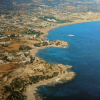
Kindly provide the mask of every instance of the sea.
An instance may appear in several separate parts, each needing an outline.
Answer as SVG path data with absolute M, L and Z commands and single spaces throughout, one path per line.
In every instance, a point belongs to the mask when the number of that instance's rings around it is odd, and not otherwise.
M 43 97 L 43 100 L 100 100 L 100 21 L 96 21 L 92 22 L 89 22 L 74 24 L 63 26 L 52 29 L 49 32 L 48 31 L 49 35 L 45 37 L 50 40 L 58 40 L 67 41 L 69 45 L 68 48 L 61 48 L 53 47 L 49 47 L 45 49 L 39 50 L 39 52 L 35 55 L 46 61 L 53 64 L 58 64 L 71 65 L 74 67 L 70 70 L 73 71 L 77 74 L 76 75 L 75 78 L 72 80 L 68 82 L 61 84 L 57 84 L 54 86 L 42 86 L 38 87 L 38 91 L 39 95 Z M 76 36 L 68 36 L 69 34 L 74 35 Z

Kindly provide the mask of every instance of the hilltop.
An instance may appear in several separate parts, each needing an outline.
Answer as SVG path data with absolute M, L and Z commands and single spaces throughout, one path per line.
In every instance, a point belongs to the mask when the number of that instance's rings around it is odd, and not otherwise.
M 38 9 L 38 7 L 46 8 L 49 7 L 60 7 L 61 9 L 65 9 L 71 12 L 85 12 L 89 11 L 98 12 L 100 11 L 99 6 L 100 6 L 100 2 L 97 0 L 84 0 L 86 1 L 82 0 L 78 1 L 79 0 L 8 0 L 10 1 L 6 0 L 0 0 L 0 14 L 8 14 L 12 11 L 17 12 L 15 11 L 24 10 L 30 11 L 34 9 Z

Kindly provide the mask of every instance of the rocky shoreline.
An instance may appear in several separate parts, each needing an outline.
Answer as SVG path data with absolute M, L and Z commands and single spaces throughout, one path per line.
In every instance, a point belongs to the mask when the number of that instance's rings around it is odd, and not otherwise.
M 66 41 L 62 41 L 58 40 L 56 41 L 52 43 L 52 41 L 50 45 L 48 42 L 48 45 L 41 46 L 33 48 L 34 49 L 29 50 L 31 56 L 34 57 L 33 61 L 32 63 L 28 63 L 25 65 L 21 67 L 16 69 L 16 70 L 11 71 L 8 75 L 3 78 L 3 82 L 5 83 L 5 89 L 6 93 L 4 93 L 3 98 L 3 100 L 11 98 L 13 99 L 14 98 L 18 98 L 18 99 L 22 98 L 22 100 L 26 99 L 29 100 L 33 100 L 33 97 L 35 100 L 35 96 L 33 94 L 37 88 L 39 86 L 43 85 L 47 85 L 47 84 L 52 82 L 57 83 L 61 83 L 61 79 L 65 79 L 67 81 L 71 80 L 71 78 L 72 80 L 74 76 L 75 78 L 75 73 L 73 72 L 68 72 L 67 69 L 73 67 L 71 66 L 66 65 L 68 66 L 66 66 L 61 64 L 55 65 L 48 63 L 43 60 L 39 59 L 41 58 L 35 57 L 35 55 L 38 51 L 38 50 L 48 47 L 56 47 L 65 48 L 62 46 L 66 46 L 67 49 L 68 47 L 68 43 Z M 34 89 L 31 88 L 34 87 Z M 16 95 L 17 92 L 17 97 Z M 29 95 L 32 94 L 31 96 Z M 66 77 L 67 76 L 69 77 Z
M 59 64 L 58 65 L 54 65 L 46 62 L 43 60 L 42 60 L 34 55 L 39 51 L 37 50 L 43 49 L 49 47 L 53 47 L 68 48 L 68 43 L 65 41 L 59 41 L 61 40 L 54 41 L 50 41 L 44 38 L 45 35 L 48 35 L 48 31 L 51 29 L 47 29 L 43 30 L 39 30 L 45 34 L 40 35 L 40 38 L 36 39 L 34 43 L 34 40 L 28 39 L 25 37 L 21 37 L 20 43 L 21 43 L 25 46 L 29 48 L 30 47 L 31 49 L 26 53 L 30 53 L 31 57 L 31 63 L 25 63 L 25 61 L 21 62 L 24 63 L 22 66 L 16 69 L 9 72 L 8 75 L 3 77 L 3 81 L 5 89 L 3 95 L 2 99 L 5 100 L 8 98 L 8 100 L 9 100 L 9 98 L 13 97 L 24 100 L 24 99 L 29 100 L 36 100 L 35 95 L 32 94 L 35 93 L 36 93 L 37 87 L 41 86 L 42 85 L 47 85 L 53 82 L 53 83 L 57 84 L 58 83 L 62 83 L 61 80 L 64 79 L 65 81 L 66 82 L 72 80 L 75 76 L 76 75 L 75 72 L 69 71 L 67 70 L 70 68 L 72 68 L 72 66 Z M 22 84 L 21 86 L 18 84 L 14 84 L 17 83 L 19 83 L 19 79 L 20 81 L 21 79 L 21 83 L 19 84 Z M 23 53 L 19 52 L 17 53 L 23 55 L 21 54 Z M 75 24 L 76 22 L 72 23 L 69 24 Z M 66 24 L 62 24 L 64 25 L 68 25 L 68 23 Z M 59 25 L 57 27 L 61 26 L 63 25 Z M 21 48 L 23 49 L 23 45 Z M 17 92 L 17 97 L 16 95 Z M 54 28 L 53 26 L 52 28 Z M 13 98 L 11 99 L 13 100 Z
M 30 53 L 31 57 L 31 63 L 27 63 L 24 61 L 21 63 L 25 63 L 18 68 L 9 72 L 6 76 L 3 76 L 3 81 L 4 85 L 2 85 L 6 88 L 5 91 L 7 91 L 3 93 L 3 95 L 2 99 L 5 100 L 10 97 L 14 97 L 16 93 L 18 94 L 17 98 L 18 97 L 22 98 L 22 100 L 26 99 L 29 100 L 35 100 L 35 96 L 32 94 L 36 92 L 37 88 L 38 87 L 42 85 L 46 85 L 52 83 L 52 82 L 56 84 L 57 83 L 62 83 L 61 80 L 64 79 L 66 83 L 68 81 L 69 81 L 74 78 L 76 74 L 75 73 L 71 71 L 70 72 L 67 70 L 73 66 L 58 64 L 60 65 L 55 65 L 48 63 L 43 60 L 42 60 L 34 55 L 39 51 L 37 50 L 43 49 L 49 47 L 53 47 L 68 48 L 68 43 L 65 41 L 59 41 L 61 40 L 54 41 L 50 41 L 44 38 L 45 35 L 48 35 L 48 31 L 51 29 L 47 29 L 43 30 L 39 30 L 45 34 L 40 35 L 40 38 L 36 39 L 32 40 L 25 37 L 21 37 L 20 43 L 24 45 L 20 47 L 23 49 L 23 46 L 25 49 L 25 46 L 28 47 L 33 48 L 26 52 L 24 53 Z M 19 84 L 23 84 L 21 86 L 18 84 L 14 84 L 19 82 L 20 79 L 22 83 Z M 23 57 L 22 52 L 18 52 L 18 56 L 20 53 Z M 55 27 L 58 27 L 63 25 L 59 25 Z M 75 24 L 76 22 L 72 23 L 69 24 Z M 66 24 L 62 24 L 64 25 L 68 25 L 68 23 Z M 52 28 L 54 28 L 53 26 Z M 35 40 L 35 42 L 33 41 Z
M 8 97 L 6 98 L 9 100 L 9 99 L 12 95 L 16 95 L 14 93 L 18 92 L 16 93 L 19 95 L 15 97 L 17 97 L 24 98 L 22 100 L 26 99 L 24 97 L 24 96 L 27 97 L 27 100 L 33 100 L 33 98 L 35 99 L 34 95 L 30 95 L 36 92 L 34 91 L 37 90 L 37 87 L 43 85 L 47 85 L 49 83 L 54 82 L 55 84 L 60 83 L 61 83 L 61 80 L 64 79 L 67 81 L 68 81 L 74 78 L 75 77 L 75 73 L 73 72 L 68 72 L 67 70 L 73 66 L 58 64 L 59 65 L 53 65 L 46 62 L 42 60 L 38 60 L 36 59 L 33 64 L 28 65 L 23 68 L 24 67 L 19 68 L 12 72 L 7 76 L 4 79 L 6 86 L 5 85 L 7 93 L 5 94 L 4 98 Z M 8 95 L 9 92 L 9 97 Z

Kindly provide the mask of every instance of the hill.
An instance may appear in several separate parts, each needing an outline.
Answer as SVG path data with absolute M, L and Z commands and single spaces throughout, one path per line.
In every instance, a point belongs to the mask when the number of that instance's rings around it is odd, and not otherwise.
M 5 13 L 7 14 L 10 11 L 15 10 L 13 11 L 18 10 L 23 10 L 21 9 L 26 10 L 34 9 L 36 7 L 40 7 L 40 5 L 44 5 L 53 7 L 57 6 L 57 7 L 61 6 L 60 7 L 68 6 L 68 8 L 65 9 L 68 9 L 69 12 L 85 12 L 89 11 L 98 12 L 100 11 L 99 6 L 100 8 L 100 1 L 98 0 L 8 0 L 10 1 L 6 0 L 0 0 L 0 14 Z M 73 10 L 74 8 L 75 6 L 75 9 L 79 9 L 77 10 Z M 82 8 L 86 8 L 85 10 Z M 69 7 L 70 5 L 72 7 Z

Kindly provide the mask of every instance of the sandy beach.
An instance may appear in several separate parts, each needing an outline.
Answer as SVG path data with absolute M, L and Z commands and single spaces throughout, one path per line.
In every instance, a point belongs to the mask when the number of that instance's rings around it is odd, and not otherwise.
M 25 90 L 24 95 L 27 95 L 27 100 L 36 100 L 35 95 L 32 94 L 36 93 L 36 90 L 38 90 L 37 87 L 44 85 L 46 85 L 52 82 L 58 84 L 56 83 L 61 83 L 60 79 L 65 78 L 66 78 L 66 81 L 69 81 L 75 77 L 75 73 L 73 72 L 67 72 L 64 74 L 58 75 L 58 76 L 48 80 L 40 81 L 39 83 L 31 85 L 28 85 L 26 88 L 26 92 Z M 68 76 L 67 78 L 65 77 Z
M 44 34 L 39 37 L 43 38 L 43 37 L 48 35 L 48 31 L 50 31 L 52 29 L 63 26 L 68 25 L 80 23 L 89 22 L 96 21 L 100 21 L 100 19 L 96 20 L 97 19 L 93 20 L 83 20 L 85 21 L 81 20 L 74 20 L 74 21 L 69 23 L 57 24 L 56 26 L 52 26 L 49 28 L 44 29 L 40 29 L 38 30 L 44 33 Z
M 68 25 L 82 23 L 96 21 L 100 21 L 100 19 L 98 20 L 90 20 L 86 21 L 80 20 L 74 20 L 73 22 L 69 23 L 57 24 L 56 26 L 52 26 L 49 28 L 44 29 L 40 29 L 38 30 L 44 33 L 44 34 L 41 35 L 40 38 L 44 38 L 45 35 L 46 37 L 49 33 L 47 32 L 50 31 L 52 29 L 63 26 Z M 48 48 L 46 47 L 50 47 L 50 45 L 46 46 L 44 46 L 35 48 L 33 52 L 33 50 L 31 50 L 31 55 L 35 56 L 38 51 L 38 50 Z M 57 47 L 56 45 L 51 45 L 52 48 L 52 46 Z M 68 35 L 71 36 L 75 36 L 73 35 Z

